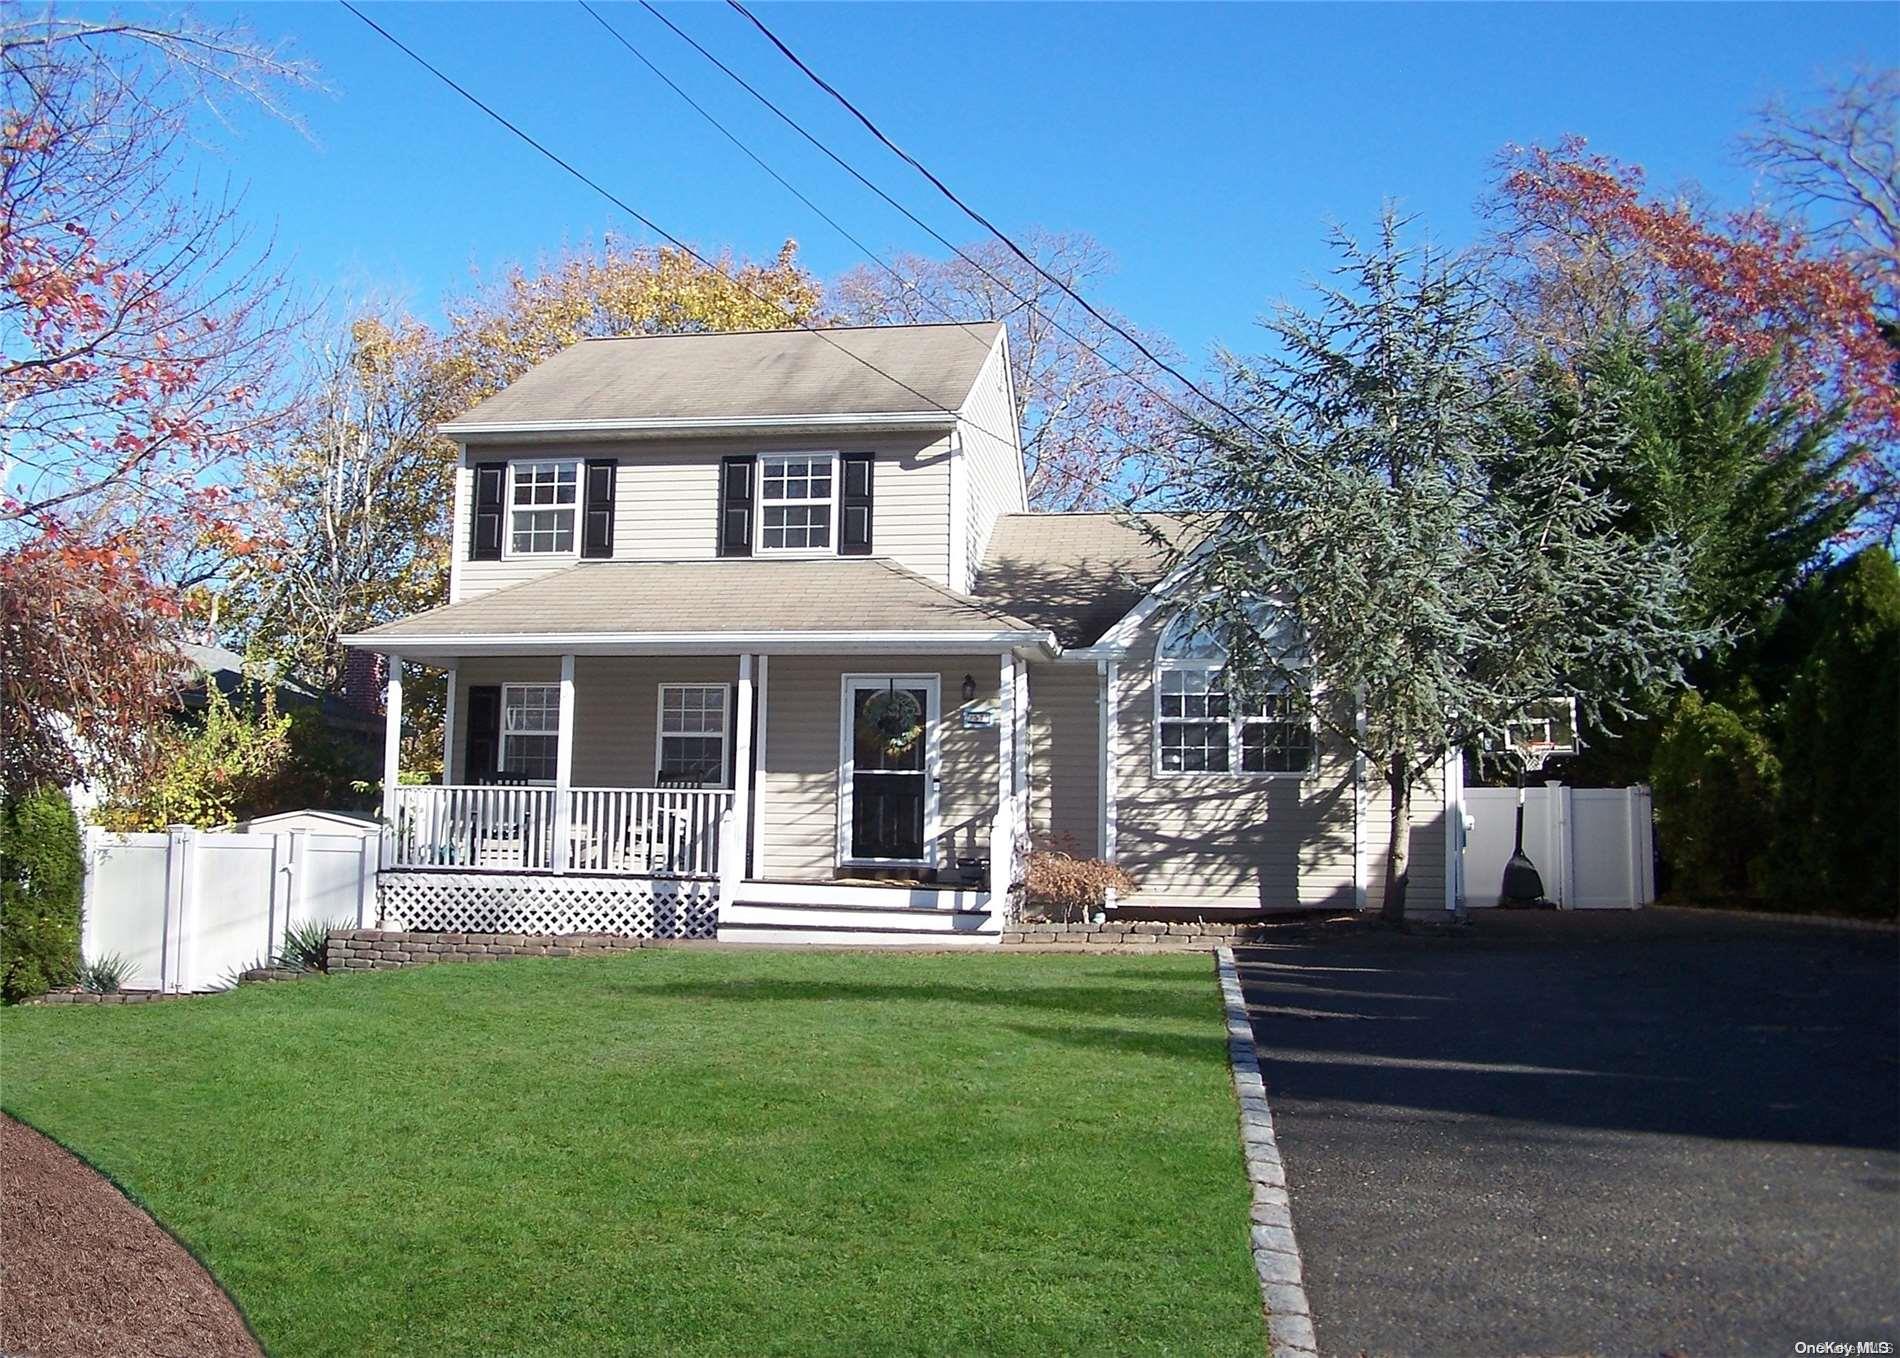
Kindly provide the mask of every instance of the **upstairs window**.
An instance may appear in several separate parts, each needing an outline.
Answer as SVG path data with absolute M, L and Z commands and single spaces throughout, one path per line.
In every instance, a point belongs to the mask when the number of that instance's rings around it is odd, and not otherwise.
M 576 461 L 529 461 L 510 464 L 510 548 L 512 555 L 572 554 L 575 549 L 580 463 Z
M 832 551 L 837 481 L 835 453 L 760 456 L 759 541 L 761 551 Z
M 556 774 L 560 697 L 559 685 L 509 684 L 503 686 L 503 699 L 500 764 L 502 772 L 537 782 L 553 782 Z
M 1290 686 L 1282 679 L 1259 698 L 1247 702 L 1232 695 L 1225 673 L 1228 654 L 1218 630 L 1187 609 L 1170 621 L 1157 648 L 1155 683 L 1156 768 L 1160 773 L 1190 775 L 1227 774 L 1259 775 L 1311 773 L 1316 744 L 1311 723 L 1299 715 Z M 1262 604 L 1255 619 L 1280 661 L 1299 667 L 1304 648 L 1296 626 L 1286 614 Z

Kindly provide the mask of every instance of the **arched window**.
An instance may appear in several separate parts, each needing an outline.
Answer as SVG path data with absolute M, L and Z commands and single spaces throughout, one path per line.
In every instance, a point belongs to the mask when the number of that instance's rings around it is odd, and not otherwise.
M 1284 679 L 1250 703 L 1232 696 L 1224 672 L 1229 653 L 1221 628 L 1192 608 L 1182 610 L 1165 626 L 1157 647 L 1155 665 L 1157 771 L 1168 775 L 1305 775 L 1313 769 L 1315 744 L 1312 726 L 1297 710 Z M 1262 601 L 1249 606 L 1250 620 L 1282 666 L 1304 668 L 1305 646 L 1297 624 L 1285 611 Z

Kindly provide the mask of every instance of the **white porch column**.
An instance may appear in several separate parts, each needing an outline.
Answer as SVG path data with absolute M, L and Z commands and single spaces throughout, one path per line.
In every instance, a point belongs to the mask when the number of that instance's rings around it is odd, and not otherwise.
M 999 655 L 998 713 L 996 723 L 998 742 L 997 810 L 991 821 L 989 852 L 989 888 L 994 920 L 1001 921 L 1007 913 L 1003 904 L 1014 879 L 1013 857 L 1016 838 L 1016 812 L 1013 799 L 1016 783 L 1016 711 L 1018 695 L 1017 674 L 1018 662 L 1013 652 L 1005 651 Z
M 382 784 L 383 788 L 382 815 L 385 822 L 393 824 L 395 810 L 396 790 L 399 784 L 403 694 L 402 673 L 402 657 L 392 654 L 387 657 L 387 668 L 385 702 L 385 737 Z
M 732 847 L 741 880 L 746 876 L 746 860 L 752 834 L 752 745 L 751 730 L 754 694 L 754 656 L 742 653 L 739 659 L 735 709 L 733 715 L 733 732 L 734 746 L 733 771 L 734 813 L 732 829 L 736 842 Z
M 1119 664 L 1115 659 L 1099 661 L 1100 714 L 1099 727 L 1101 754 L 1099 766 L 1100 792 L 1100 856 L 1111 864 L 1117 861 L 1118 804 L 1117 797 L 1119 705 Z
M 553 824 L 553 844 L 551 848 L 551 870 L 558 874 L 566 871 L 571 850 L 570 835 L 571 808 L 569 791 L 572 781 L 576 700 L 575 687 L 575 655 L 561 655 Z
M 758 715 L 754 755 L 756 771 L 752 786 L 751 855 L 750 875 L 762 876 L 764 871 L 765 844 L 765 825 L 767 810 L 767 793 L 765 778 L 768 756 L 769 688 L 769 655 L 761 653 L 757 659 L 755 703 Z
M 450 666 L 444 670 L 445 690 L 443 725 L 442 775 L 441 782 L 445 786 L 454 783 L 453 772 L 458 675 L 456 667 Z

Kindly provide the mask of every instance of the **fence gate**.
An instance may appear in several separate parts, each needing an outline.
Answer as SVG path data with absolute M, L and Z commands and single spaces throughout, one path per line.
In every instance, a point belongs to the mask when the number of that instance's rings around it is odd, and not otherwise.
M 1643 786 L 1620 788 L 1575 788 L 1555 784 L 1525 789 L 1524 849 L 1541 873 L 1547 896 L 1565 908 L 1632 908 L 1650 903 L 1655 898 L 1650 790 Z M 1464 904 L 1475 909 L 1497 905 L 1505 866 L 1514 846 L 1517 789 L 1467 787 L 1462 794 L 1471 824 L 1463 850 Z
M 218 989 L 231 983 L 236 974 L 280 951 L 288 927 L 313 921 L 358 928 L 373 925 L 380 836 L 293 831 L 272 833 L 208 833 L 180 827 L 164 833 L 116 834 L 93 828 L 87 832 L 82 952 L 90 960 L 115 952 L 132 963 L 127 989 L 171 991 Z

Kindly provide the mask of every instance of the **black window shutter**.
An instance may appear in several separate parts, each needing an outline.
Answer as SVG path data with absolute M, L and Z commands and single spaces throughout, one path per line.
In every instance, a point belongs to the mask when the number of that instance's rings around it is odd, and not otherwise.
M 503 506 L 506 478 L 506 462 L 476 464 L 474 468 L 474 501 L 471 514 L 470 560 L 500 560 L 502 553 Z
M 617 463 L 614 459 L 587 460 L 585 467 L 582 547 L 581 557 L 593 559 L 611 558 L 614 553 L 615 484 Z
M 463 784 L 480 784 L 490 781 L 499 771 L 501 714 L 501 687 L 497 685 L 471 685 L 467 691 L 465 727 Z
M 873 494 L 875 454 L 871 452 L 849 452 L 842 455 L 842 489 L 840 507 L 839 553 L 843 555 L 870 555 L 873 548 Z
M 717 552 L 722 557 L 752 555 L 756 456 L 727 456 L 721 460 L 721 472 Z

